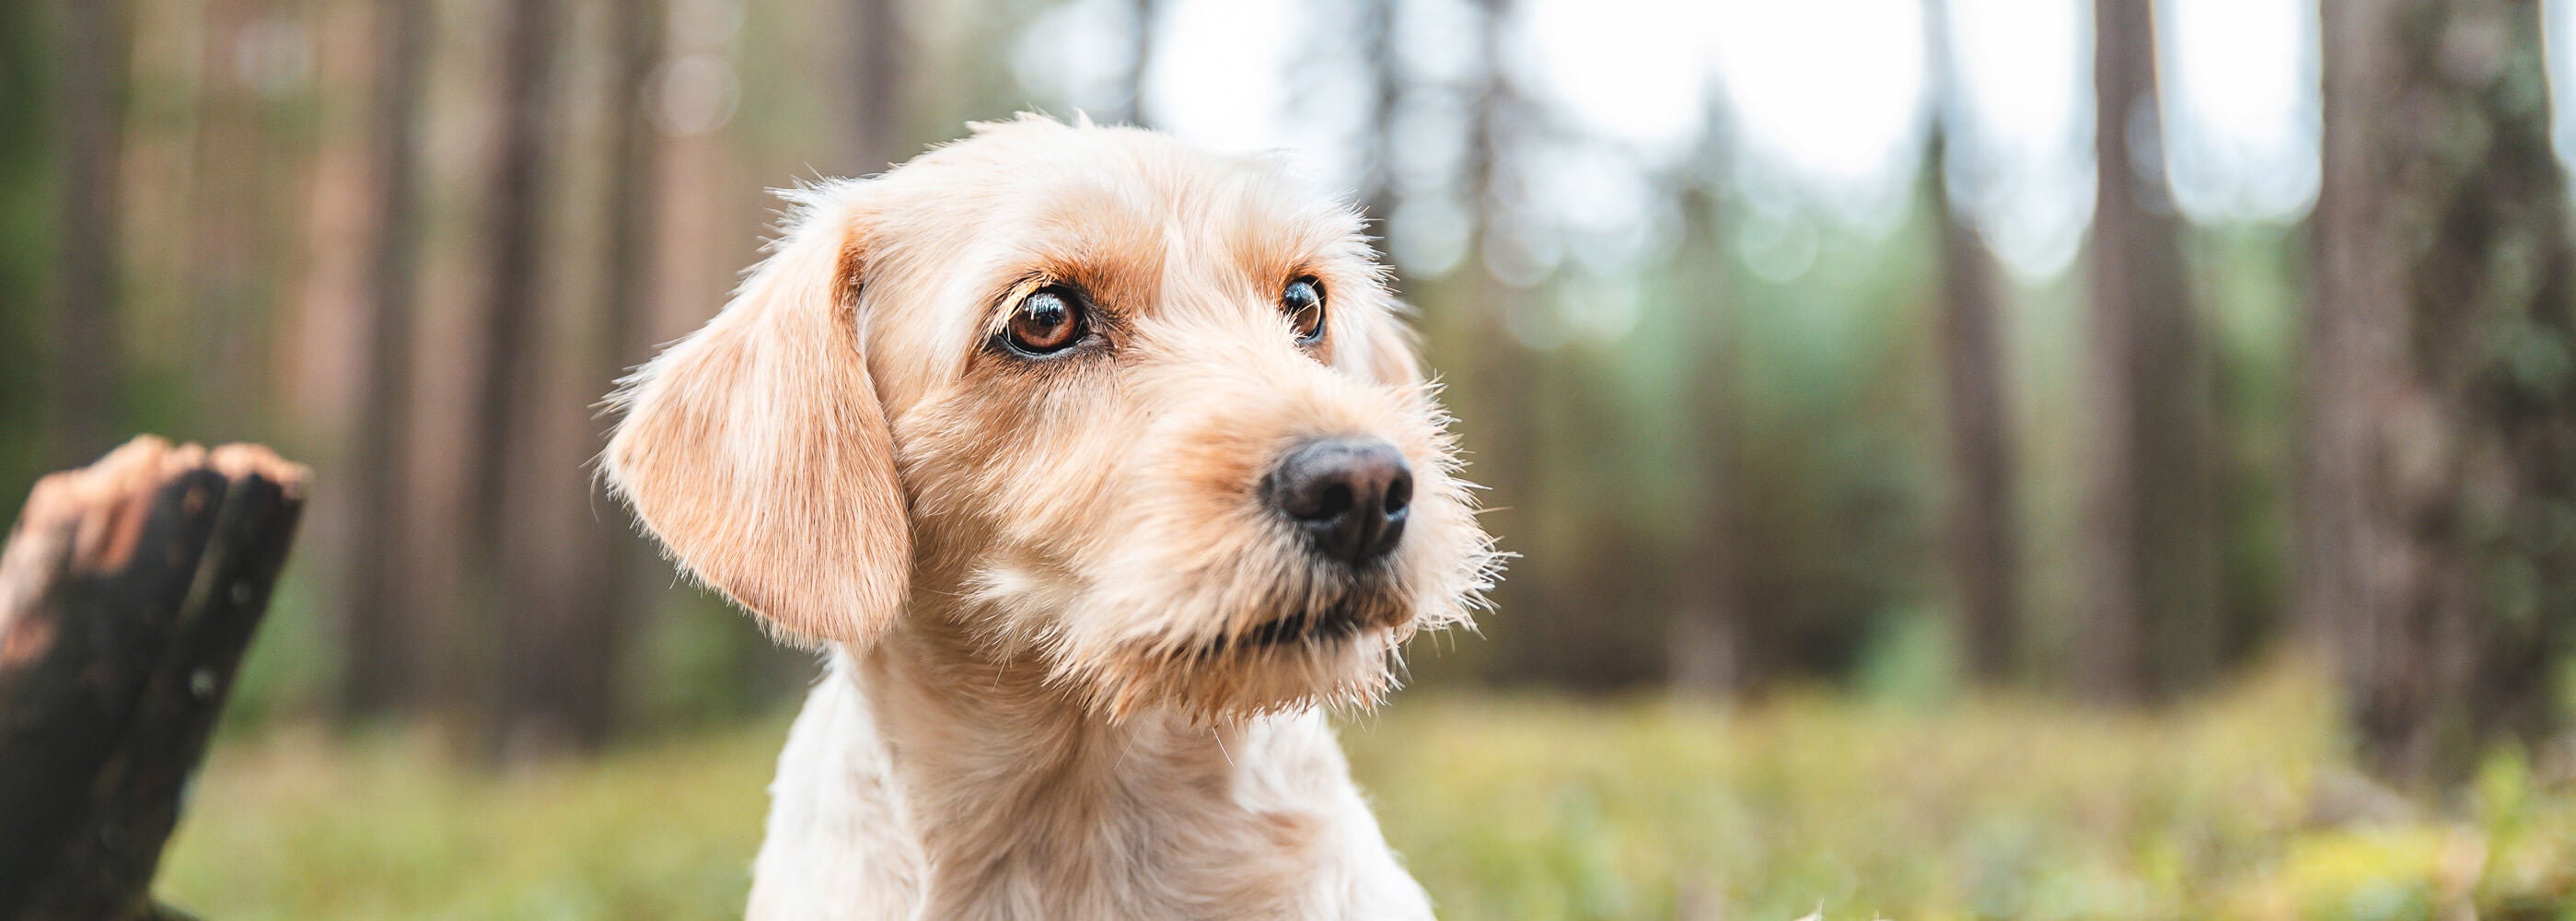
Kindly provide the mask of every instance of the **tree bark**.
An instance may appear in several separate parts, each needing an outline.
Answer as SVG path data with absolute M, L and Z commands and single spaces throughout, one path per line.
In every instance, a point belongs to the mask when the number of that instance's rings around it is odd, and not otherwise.
M 2089 614 L 2081 649 L 2081 688 L 2097 701 L 2139 703 L 2206 679 L 2216 663 L 2217 554 L 2210 519 L 2212 425 L 2206 348 L 2184 273 L 2180 243 L 2183 228 L 2168 196 L 2162 161 L 2153 18 L 2149 0 L 2096 0 L 2097 200 L 2091 244 L 2091 381 L 2096 426 L 2090 452 Z
M 636 0 L 615 7 L 608 28 L 617 57 L 609 94 L 611 121 L 609 186 L 590 379 L 601 389 L 650 357 L 654 347 L 646 323 L 648 255 L 660 217 L 656 171 L 660 158 L 660 138 L 647 117 L 645 94 L 651 76 L 662 57 L 665 6 L 657 0 Z M 613 512 L 605 521 L 587 520 L 577 526 L 571 590 L 565 592 L 559 637 L 548 644 L 550 653 L 575 655 L 566 679 L 564 725 L 576 746 L 594 749 L 606 741 L 617 720 L 615 668 L 642 600 L 638 591 L 643 575 L 656 561 L 650 545 L 629 525 L 624 512 Z M 620 505 L 593 491 L 590 508 L 615 509 Z
M 847 96 L 851 100 L 849 148 L 859 174 L 873 174 L 884 170 L 900 157 L 906 101 L 906 41 L 901 0 L 854 0 L 850 6 L 853 21 L 849 44 L 852 73 Z
M 1365 128 L 1365 160 L 1356 195 L 1373 227 L 1372 232 L 1382 240 L 1388 236 L 1387 225 L 1397 204 L 1395 177 L 1396 113 L 1404 92 L 1404 79 L 1395 39 L 1396 0 L 1362 0 L 1360 44 L 1370 83 L 1369 106 Z
M 122 409 L 123 351 L 118 319 L 121 293 L 120 216 L 129 18 L 124 3 L 107 0 L 64 0 L 54 4 L 60 31 L 55 49 L 56 204 L 58 267 L 52 334 L 50 453 L 56 466 L 67 466 L 103 452 Z
M 1683 264 L 1688 266 L 1684 294 L 1693 323 L 1690 333 L 1704 356 L 1685 379 L 1692 423 L 1690 456 L 1699 490 L 1681 565 L 1675 567 L 1681 597 L 1670 632 L 1670 681 L 1678 693 L 1716 699 L 1741 691 L 1749 684 L 1744 657 L 1746 643 L 1733 499 L 1740 488 L 1735 441 L 1740 425 L 1737 388 L 1729 385 L 1737 371 L 1737 331 L 1730 322 L 1732 306 L 1723 302 L 1722 266 L 1727 262 L 1718 200 L 1703 189 L 1684 194 Z
M 2576 617 L 2576 575 L 2563 526 L 2576 511 L 2576 298 L 2564 182 L 2552 147 L 2540 4 L 2534 0 L 2353 0 L 2324 6 L 2324 175 L 2316 217 L 2317 293 L 2308 318 L 2298 611 L 2303 629 L 2337 653 L 2367 763 L 2390 780 L 2421 785 L 2464 779 L 2486 743 L 2514 735 L 2532 739 L 2560 723 L 2552 679 Z
M 238 51 L 246 34 L 267 13 L 263 0 L 207 0 L 199 5 L 202 52 L 190 114 L 195 123 L 189 140 L 183 305 L 192 335 L 188 369 L 204 389 L 187 394 L 190 416 L 220 430 L 257 429 L 265 401 L 228 399 L 218 395 L 268 392 L 263 383 L 267 315 L 273 268 L 263 257 L 278 246 L 277 191 L 268 184 L 270 169 L 261 121 L 263 101 L 243 69 Z
M 1964 102 L 1957 81 L 1948 27 L 1948 4 L 1942 0 L 1925 0 L 1925 15 L 1936 119 L 1925 163 L 1941 257 L 1938 335 L 1947 401 L 1951 463 L 1946 545 L 1961 662 L 1971 680 L 1992 686 L 2013 676 L 2018 640 L 2018 550 L 2011 488 L 2014 466 L 2005 393 L 2006 362 L 1997 310 L 1997 267 L 1976 231 L 1955 207 L 1948 188 L 1949 158 Z
M 520 413 L 539 377 L 531 347 L 542 321 L 540 249 L 544 242 L 545 164 L 552 107 L 548 68 L 555 24 L 554 0 L 507 0 L 502 35 L 501 126 L 487 213 L 486 252 L 489 277 L 477 341 L 483 351 L 482 373 L 477 376 L 475 439 L 468 492 L 476 503 L 471 531 L 489 548 L 499 545 L 512 496 L 506 485 L 529 433 L 520 431 Z
M 380 716 L 415 706 L 420 692 L 413 597 L 417 560 L 408 540 L 405 497 L 409 494 L 415 290 L 419 250 L 414 201 L 418 160 L 416 123 L 426 63 L 427 16 L 422 0 L 378 0 L 369 150 L 373 229 L 363 282 L 368 320 L 360 411 L 351 428 L 357 433 L 353 484 L 357 537 L 350 554 L 349 600 L 343 612 L 349 662 L 342 690 L 343 712 L 354 717 Z
M 1132 50 L 1128 68 L 1122 111 L 1111 113 L 1108 122 L 1154 127 L 1147 103 L 1147 84 L 1155 48 L 1156 21 L 1159 5 L 1155 0 L 1132 0 L 1134 26 Z
M 303 500 L 306 471 L 256 446 L 230 445 L 211 451 L 138 438 L 89 469 L 51 476 L 38 484 L 0 558 L 0 829 L 0 917 L 31 919 L 112 919 L 153 915 L 147 894 L 163 844 L 175 824 L 184 785 L 199 761 L 289 548 Z
M 1461 270 L 1466 294 L 1461 303 L 1471 315 L 1461 317 L 1474 357 L 1468 369 L 1481 412 L 1468 427 L 1468 454 L 1476 459 L 1470 477 L 1485 486 L 1483 524 L 1493 533 L 1525 539 L 1537 529 L 1527 526 L 1537 512 L 1538 449 L 1532 376 L 1538 371 L 1532 352 L 1509 331 L 1507 313 L 1517 294 L 1497 276 L 1484 256 L 1509 219 L 1508 210 L 1518 197 L 1498 165 L 1508 156 L 1522 105 L 1501 51 L 1513 0 L 1479 0 L 1476 41 L 1484 66 L 1471 105 L 1461 177 L 1473 224 Z M 1542 666 L 1576 656 L 1546 656 L 1560 647 L 1553 633 L 1564 625 L 1549 598 L 1552 585 L 1540 578 L 1506 580 L 1493 595 L 1498 604 L 1516 612 L 1523 629 L 1509 647 L 1519 666 Z
M 562 392 L 551 386 L 544 344 L 549 322 L 545 284 L 546 212 L 554 191 L 546 175 L 556 98 L 551 75 L 559 12 L 555 0 L 508 0 L 501 23 L 501 127 L 487 215 L 486 260 L 490 275 L 479 331 L 482 354 L 468 490 L 475 508 L 466 558 L 468 598 L 487 598 L 489 650 L 498 675 L 491 710 L 485 713 L 486 754 L 496 757 L 544 756 L 586 744 L 582 727 L 604 693 L 596 688 L 609 672 L 594 643 L 568 615 L 573 591 L 562 502 L 565 466 L 548 435 Z

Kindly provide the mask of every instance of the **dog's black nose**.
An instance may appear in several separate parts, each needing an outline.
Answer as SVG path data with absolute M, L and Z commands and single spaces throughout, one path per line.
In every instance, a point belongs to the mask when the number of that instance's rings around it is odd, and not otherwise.
M 1409 465 L 1396 446 L 1375 438 L 1328 438 L 1306 442 L 1285 454 L 1266 482 L 1267 499 L 1302 530 L 1318 554 L 1356 566 L 1382 557 L 1397 545 L 1404 529 L 1413 487 Z

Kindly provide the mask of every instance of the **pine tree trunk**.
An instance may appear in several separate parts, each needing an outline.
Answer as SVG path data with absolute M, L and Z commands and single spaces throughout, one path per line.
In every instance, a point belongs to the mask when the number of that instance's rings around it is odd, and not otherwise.
M 1151 127 L 1155 125 L 1148 110 L 1146 85 L 1155 48 L 1156 20 L 1159 4 L 1154 0 L 1131 0 L 1134 20 L 1133 47 L 1128 68 L 1123 111 L 1109 113 L 1105 121 Z
M 2559 723 L 2552 678 L 2576 616 L 2576 562 L 2564 530 L 2576 516 L 2576 321 L 2565 186 L 2552 147 L 2539 3 L 2534 0 L 2353 0 L 2325 5 L 2324 176 L 2316 218 L 2317 290 L 2308 321 L 2299 603 L 2302 626 L 2337 653 L 2367 761 L 2385 777 L 2410 784 L 2461 780 L 2486 742 L 2508 735 L 2531 737 Z
M 2089 448 L 2088 605 L 2080 683 L 2087 695 L 2105 702 L 2138 703 L 2205 679 L 2216 664 L 2217 554 L 2210 516 L 2212 427 L 2206 349 L 2191 300 L 2180 249 L 2182 226 L 2164 186 L 2152 8 L 2148 0 L 2099 0 L 2095 3 L 2098 187 L 2091 248 L 2091 381 L 2095 427 Z
M 1489 490 L 1481 497 L 1488 512 L 1479 521 L 1506 541 L 1534 535 L 1539 455 L 1533 377 L 1539 371 L 1535 357 L 1509 330 L 1507 313 L 1517 294 L 1496 277 L 1485 255 L 1509 218 L 1504 211 L 1513 196 L 1502 184 L 1497 166 L 1507 155 L 1520 104 L 1500 53 L 1512 0 L 1481 0 L 1475 41 L 1485 64 L 1470 112 L 1462 189 L 1474 223 L 1460 270 L 1466 315 L 1461 323 L 1474 357 L 1468 369 L 1481 412 L 1467 427 L 1467 453 L 1476 460 L 1470 476 Z M 1541 577 L 1506 580 L 1494 596 L 1522 626 L 1509 648 L 1521 673 L 1568 657 L 1549 655 L 1560 648 L 1556 634 L 1564 625 L 1550 600 L 1552 585 Z
M 238 48 L 267 11 L 261 0 L 206 0 L 198 6 L 203 46 L 191 112 L 195 123 L 187 147 L 189 161 L 183 303 L 191 331 L 190 372 L 202 386 L 184 404 L 201 423 L 220 430 L 256 429 L 264 401 L 238 399 L 239 394 L 264 393 L 262 350 L 272 278 L 262 256 L 275 244 L 276 195 L 268 185 L 268 151 L 263 150 L 262 103 L 250 78 L 245 77 Z
M 426 61 L 427 19 L 422 0 L 378 0 L 369 134 L 372 234 L 363 283 L 368 327 L 359 415 L 351 427 L 358 439 L 352 468 L 356 538 L 350 553 L 349 597 L 343 612 L 349 662 L 342 690 L 342 710 L 348 716 L 371 717 L 407 709 L 419 703 L 417 611 L 410 601 L 418 585 L 407 529 L 411 458 L 415 285 L 419 252 L 414 199 L 417 176 L 416 124 Z
M 609 92 L 611 123 L 609 186 L 605 217 L 607 244 L 601 260 L 600 285 L 589 382 L 596 391 L 651 357 L 653 343 L 646 329 L 648 253 L 660 215 L 656 173 L 661 142 L 645 113 L 645 91 L 661 56 L 665 6 L 657 0 L 633 0 L 615 7 L 607 29 L 617 57 Z M 576 744 L 594 748 L 606 740 L 615 723 L 615 668 L 643 603 L 639 590 L 645 573 L 659 566 L 651 547 L 621 513 L 604 512 L 598 519 L 583 518 L 576 526 L 572 580 L 563 597 L 566 641 L 588 645 L 577 652 L 582 670 L 567 709 L 567 725 Z M 605 496 L 592 495 L 590 507 L 606 510 L 619 507 Z
M 1735 459 L 1739 393 L 1731 384 L 1738 372 L 1733 306 L 1723 301 L 1722 266 L 1727 264 L 1718 202 L 1713 195 L 1697 190 L 1684 196 L 1683 262 L 1689 266 L 1684 298 L 1694 325 L 1688 331 L 1702 355 L 1684 382 L 1692 421 L 1690 458 L 1694 461 L 1698 500 L 1692 508 L 1684 560 L 1675 568 L 1681 596 L 1669 640 L 1671 685 L 1682 694 L 1714 699 L 1740 691 L 1748 684 L 1743 656 L 1745 636 L 1735 535 L 1734 496 L 1741 488 Z
M 488 282 L 480 329 L 481 364 L 468 493 L 475 503 L 468 562 L 470 585 L 485 591 L 498 671 L 496 710 L 488 724 L 492 752 L 508 757 L 543 755 L 584 744 L 581 728 L 608 671 L 599 649 L 569 616 L 571 591 L 557 511 L 562 474 L 548 438 L 553 396 L 543 343 L 547 326 L 545 213 L 553 191 L 546 176 L 555 109 L 550 70 L 558 16 L 555 0 L 508 0 L 502 17 L 501 86 L 502 122 L 486 223 Z
M 852 71 L 847 88 L 851 117 L 849 147 L 859 175 L 879 173 L 904 156 L 901 150 L 907 96 L 905 79 L 907 38 L 904 32 L 901 0 L 855 0 L 851 4 L 850 66 Z
M 124 3 L 116 0 L 63 0 L 54 4 L 59 28 L 54 55 L 56 161 L 57 279 L 52 332 L 50 450 L 54 466 L 69 466 L 104 452 L 123 407 L 119 397 L 125 364 L 118 318 L 121 293 L 120 214 L 129 17 Z
M 1927 0 L 1925 12 L 1937 117 L 1925 164 L 1942 260 L 1938 333 L 1948 410 L 1952 483 L 1946 537 L 1951 588 L 1957 609 L 1957 639 L 1962 665 L 1970 678 L 1985 685 L 2003 682 L 2013 675 L 2018 641 L 2018 554 L 2012 498 L 2013 458 L 2005 399 L 2006 362 L 1999 319 L 1997 267 L 1977 233 L 1954 207 L 1947 185 L 1948 159 L 1962 101 L 1950 52 L 1947 3 Z
M 1364 0 L 1360 13 L 1363 34 L 1360 38 L 1362 62 L 1369 72 L 1369 107 L 1365 127 L 1365 160 L 1356 195 L 1382 250 L 1397 203 L 1394 173 L 1396 134 L 1396 114 L 1404 92 L 1402 65 L 1396 48 L 1396 0 Z
M 485 239 L 489 279 L 476 343 L 483 351 L 476 396 L 472 476 L 468 492 L 477 504 L 469 530 L 488 546 L 498 544 L 512 500 L 506 485 L 527 433 L 520 431 L 518 406 L 526 401 L 537 377 L 530 348 L 541 327 L 543 312 L 540 294 L 546 184 L 544 176 L 552 111 L 548 66 L 554 31 L 554 0 L 507 0 L 503 17 L 500 135 L 488 200 Z

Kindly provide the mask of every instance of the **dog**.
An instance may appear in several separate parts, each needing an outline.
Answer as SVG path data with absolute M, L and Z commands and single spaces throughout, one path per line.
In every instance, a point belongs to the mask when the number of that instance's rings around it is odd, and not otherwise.
M 1400 645 L 1419 631 L 1466 624 L 1498 572 L 1441 410 L 1357 211 L 1310 188 L 1272 159 L 1211 154 L 1149 131 L 1027 116 L 985 125 L 875 177 L 791 189 L 785 230 L 717 316 L 621 381 L 603 475 L 681 569 L 759 618 L 780 639 L 825 649 L 825 666 L 782 752 L 747 912 L 752 919 L 1429 918 L 1430 902 L 1384 841 L 1321 711 L 1374 706 L 1396 681 Z

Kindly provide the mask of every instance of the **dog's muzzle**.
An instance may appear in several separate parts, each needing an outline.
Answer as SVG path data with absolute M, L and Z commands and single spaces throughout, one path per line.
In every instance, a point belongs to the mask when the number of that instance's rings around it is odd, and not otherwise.
M 1305 537 L 1310 551 L 1321 557 L 1356 569 L 1383 558 L 1400 544 L 1414 487 L 1410 466 L 1396 446 L 1376 438 L 1324 438 L 1306 442 L 1286 452 L 1263 483 L 1268 503 L 1289 519 Z

